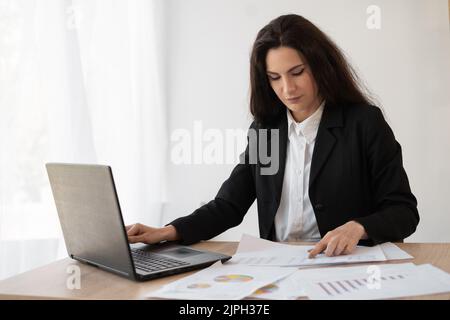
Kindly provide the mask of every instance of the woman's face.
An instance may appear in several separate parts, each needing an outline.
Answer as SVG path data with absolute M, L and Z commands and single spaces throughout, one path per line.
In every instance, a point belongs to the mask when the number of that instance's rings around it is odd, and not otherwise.
M 312 114 L 319 107 L 321 100 L 318 94 L 318 89 L 316 83 L 309 67 L 296 50 L 288 47 L 277 47 L 269 50 L 266 57 L 266 70 L 268 78 L 272 88 L 278 97 L 291 112 L 295 120 L 299 122 L 302 121 Z

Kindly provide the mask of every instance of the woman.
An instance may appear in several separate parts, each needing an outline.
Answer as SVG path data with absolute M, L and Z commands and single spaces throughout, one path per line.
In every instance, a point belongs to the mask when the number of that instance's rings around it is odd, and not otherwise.
M 250 108 L 255 120 L 249 130 L 269 131 L 268 152 L 279 159 L 279 167 L 274 174 L 263 174 L 268 165 L 262 161 L 249 161 L 262 136 L 258 134 L 257 142 L 250 140 L 241 160 L 221 187 L 216 198 L 189 215 L 179 218 L 162 228 L 155 228 L 137 224 L 127 227 L 129 241 L 151 243 L 176 240 L 189 244 L 211 238 L 240 223 L 253 202 L 257 199 L 260 234 L 262 238 L 279 241 L 318 241 L 310 254 L 311 258 L 322 252 L 329 256 L 351 253 L 358 244 L 372 245 L 388 241 L 402 241 L 414 232 L 419 221 L 416 199 L 410 189 L 408 179 L 402 164 L 401 148 L 380 111 L 361 90 L 355 74 L 336 45 L 312 23 L 299 15 L 283 15 L 272 21 L 258 33 L 251 55 L 251 91 Z

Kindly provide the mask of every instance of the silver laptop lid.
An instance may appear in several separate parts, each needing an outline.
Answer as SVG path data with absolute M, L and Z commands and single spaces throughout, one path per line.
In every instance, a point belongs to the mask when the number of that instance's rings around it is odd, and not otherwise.
M 110 166 L 74 164 L 48 163 L 46 166 L 54 198 L 68 253 L 72 258 L 97 265 L 129 277 L 135 277 L 134 266 L 131 258 L 129 245 Z

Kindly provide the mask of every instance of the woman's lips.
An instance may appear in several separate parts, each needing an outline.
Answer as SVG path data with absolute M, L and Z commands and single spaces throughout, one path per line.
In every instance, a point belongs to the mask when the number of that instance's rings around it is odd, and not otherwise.
M 289 98 L 287 98 L 287 101 L 290 103 L 296 103 L 300 100 L 301 96 L 297 96 L 299 97 Z

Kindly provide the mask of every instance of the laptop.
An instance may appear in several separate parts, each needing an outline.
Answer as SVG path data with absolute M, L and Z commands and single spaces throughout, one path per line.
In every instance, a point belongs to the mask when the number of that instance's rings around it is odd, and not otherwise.
M 46 167 L 68 254 L 73 259 L 134 280 L 143 281 L 206 267 L 218 261 L 224 262 L 232 257 L 223 254 L 196 249 L 173 242 L 165 242 L 151 245 L 141 244 L 129 244 L 112 173 L 111 166 L 81 164 L 47 163 Z

